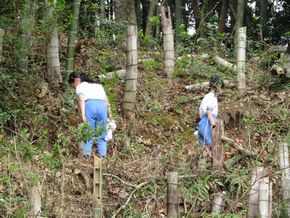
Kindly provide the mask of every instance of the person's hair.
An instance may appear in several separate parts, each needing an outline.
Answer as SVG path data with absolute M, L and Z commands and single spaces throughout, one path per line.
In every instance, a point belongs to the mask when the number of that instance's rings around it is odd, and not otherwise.
M 212 88 L 217 89 L 215 88 L 221 87 L 223 88 L 224 87 L 224 83 L 222 79 L 217 75 L 213 75 L 210 80 L 209 84 L 209 88 L 212 89 Z
M 98 83 L 98 81 L 91 80 L 87 74 L 85 73 L 76 72 L 72 72 L 69 76 L 68 83 L 71 84 L 73 83 L 75 78 L 80 78 L 81 82 L 96 83 Z

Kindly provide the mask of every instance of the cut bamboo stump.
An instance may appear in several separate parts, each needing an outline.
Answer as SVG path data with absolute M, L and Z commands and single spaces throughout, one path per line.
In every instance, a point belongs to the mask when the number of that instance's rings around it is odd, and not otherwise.
M 167 7 L 161 6 L 161 20 L 163 35 L 163 70 L 167 77 L 172 77 L 172 73 L 174 69 L 175 64 L 174 51 L 174 33 L 173 33 L 171 17 L 170 7 L 168 5 Z
M 286 143 L 281 143 L 279 146 L 279 153 L 280 167 L 282 174 L 282 181 L 283 199 L 286 207 L 287 213 L 287 214 L 290 218 L 290 181 L 289 162 L 289 157 L 288 144 Z
M 237 88 L 240 90 L 244 90 L 246 87 L 246 78 L 245 74 L 246 68 L 246 27 L 240 27 L 238 31 L 238 35 L 237 54 L 237 68 L 236 66 L 237 74 Z
M 136 104 L 137 82 L 138 74 L 138 70 L 137 65 L 138 67 L 137 58 L 137 27 L 134 25 L 130 25 L 132 26 L 128 26 L 127 33 L 127 45 L 128 51 L 127 62 L 128 66 L 126 71 L 125 82 L 125 90 L 123 98 L 123 109 L 124 115 L 129 121 L 135 119 Z
M 102 169 L 102 159 L 94 155 L 94 166 L 93 183 L 93 187 L 94 205 L 94 210 L 93 215 L 94 213 L 94 218 L 102 218 L 102 212 L 103 214 L 102 207 L 102 174 L 103 176 Z
M 259 186 L 259 217 L 262 218 L 271 218 L 272 216 L 272 183 L 269 178 L 270 177 L 264 177 L 260 179 Z
M 167 217 L 170 218 L 177 218 L 179 215 L 179 196 L 177 188 L 178 182 L 178 173 L 176 172 L 171 172 L 168 177 L 168 179 L 167 184 L 168 182 L 167 189 Z
M 249 198 L 249 202 L 247 218 L 254 218 L 258 216 L 259 210 L 259 178 L 263 175 L 264 169 L 264 167 L 258 167 L 254 169 L 252 173 L 251 188 Z
M 222 192 L 218 192 L 220 193 L 216 193 L 214 196 L 212 208 L 212 213 L 217 213 L 221 212 L 224 205 L 224 194 L 226 193 Z
M 222 138 L 222 133 L 224 128 L 224 124 L 222 120 L 217 120 L 216 125 L 217 126 L 213 129 L 212 138 L 212 142 L 213 148 L 212 146 L 213 164 L 213 169 L 220 170 L 224 169 L 223 168 L 224 156 L 223 144 L 220 139 Z
M 42 186 L 33 186 L 29 191 L 29 200 L 30 208 L 31 208 L 29 216 L 37 218 L 41 216 L 41 196 Z

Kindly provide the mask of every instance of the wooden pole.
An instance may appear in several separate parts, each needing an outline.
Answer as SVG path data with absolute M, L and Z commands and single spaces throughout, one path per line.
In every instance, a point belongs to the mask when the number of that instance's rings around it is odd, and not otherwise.
M 254 218 L 258 216 L 259 210 L 259 178 L 263 175 L 264 169 L 264 167 L 258 167 L 254 169 L 252 173 L 251 188 L 249 196 L 249 201 L 247 218 Z
M 93 187 L 94 205 L 94 210 L 93 215 L 94 213 L 94 218 L 102 218 L 102 212 L 103 214 L 102 207 L 102 178 L 103 174 L 102 169 L 102 159 L 94 155 L 94 164 Z
M 179 215 L 179 210 L 178 212 L 179 206 L 179 196 L 177 188 L 178 180 L 178 173 L 176 172 L 171 172 L 168 177 L 167 184 L 168 182 L 167 189 L 167 217 L 170 218 L 177 218 Z
M 246 68 L 246 27 L 240 27 L 238 31 L 238 35 L 237 54 L 237 68 L 236 66 L 237 72 L 237 80 L 238 86 L 236 87 L 240 90 L 244 90 L 246 87 L 246 78 L 245 74 Z
M 260 179 L 259 186 L 259 218 L 271 218 L 272 216 L 272 183 L 269 179 L 269 177 L 264 177 Z
M 31 210 L 30 211 L 30 217 L 34 217 L 36 218 L 40 217 L 41 213 L 41 196 L 42 186 L 38 185 L 40 186 L 32 186 L 30 190 L 29 191 L 29 202 Z
M 289 157 L 288 144 L 286 143 L 281 143 L 279 146 L 279 153 L 280 167 L 282 174 L 282 181 L 283 199 L 286 207 L 287 213 L 287 214 L 290 218 L 290 181 L 289 162 Z

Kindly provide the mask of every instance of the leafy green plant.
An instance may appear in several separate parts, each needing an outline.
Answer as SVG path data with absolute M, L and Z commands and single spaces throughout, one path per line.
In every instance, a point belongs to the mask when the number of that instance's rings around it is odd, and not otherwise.
M 161 67 L 160 63 L 158 63 L 154 60 L 147 60 L 143 62 L 143 68 L 147 71 L 154 71 L 161 68 Z

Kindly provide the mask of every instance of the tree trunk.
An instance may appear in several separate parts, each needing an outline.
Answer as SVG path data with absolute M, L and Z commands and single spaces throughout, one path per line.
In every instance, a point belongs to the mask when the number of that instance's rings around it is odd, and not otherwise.
M 74 0 L 73 3 L 73 13 L 71 26 L 68 40 L 67 50 L 66 69 L 66 73 L 65 78 L 66 82 L 70 73 L 73 72 L 74 66 L 74 62 L 75 44 L 77 36 L 78 25 L 79 17 L 79 12 L 80 8 L 81 0 Z
M 164 49 L 163 59 L 164 63 L 163 64 L 163 70 L 167 77 L 171 78 L 175 63 L 174 54 L 174 37 L 172 27 L 171 15 L 169 6 L 168 5 L 166 9 L 164 6 L 161 6 L 161 19 L 163 34 L 163 51 Z
M 48 3 L 47 14 L 47 18 L 50 22 L 52 25 L 52 31 L 50 41 L 48 45 L 47 52 L 47 72 L 49 80 L 49 83 L 54 86 L 58 87 L 61 82 L 62 84 L 62 77 L 60 69 L 59 50 L 58 27 L 57 29 L 57 19 L 55 19 L 53 14 L 54 12 L 54 8 L 57 1 L 58 0 L 54 0 L 49 2 Z
M 42 186 L 32 186 L 28 194 L 29 194 L 29 198 L 30 208 L 31 208 L 29 216 L 32 217 L 37 218 L 41 217 L 41 196 Z
M 128 119 L 130 124 L 135 120 L 136 97 L 137 89 L 137 79 L 138 75 L 137 60 L 137 29 L 136 25 L 132 25 L 128 27 L 127 36 L 128 59 L 128 65 L 126 74 L 125 91 L 123 99 L 123 108 L 124 116 Z
M 130 9 L 129 13 L 130 17 L 129 15 L 129 21 L 130 25 L 136 25 L 137 27 L 137 20 L 136 13 L 135 0 L 130 0 L 128 3 L 129 7 L 129 11 Z
M 242 91 L 246 89 L 246 78 L 245 74 L 246 62 L 246 27 L 241 27 L 238 32 L 238 36 L 237 53 L 237 88 L 240 90 L 238 91 Z
M 21 26 L 20 45 L 18 55 L 18 69 L 22 72 L 27 72 L 28 68 L 28 45 L 29 25 L 30 27 L 29 20 L 30 6 L 30 2 L 27 0 L 24 3 L 21 19 Z
M 170 218 L 177 218 L 179 215 L 178 208 L 179 210 L 179 204 L 178 199 L 179 201 L 179 196 L 177 188 L 178 180 L 178 173 L 176 172 L 171 172 L 168 177 L 167 184 L 167 217 Z
M 2 60 L 3 46 L 4 39 L 5 31 L 4 29 L 0 28 L 0 63 Z
M 156 12 L 158 0 L 152 0 L 150 3 L 150 7 L 148 13 L 146 24 L 146 26 L 145 35 L 147 36 L 151 35 L 152 37 L 152 24 L 150 20 L 153 15 L 154 17 L 155 10 Z
M 182 10 L 183 5 L 183 1 L 181 0 L 175 0 L 175 36 L 177 41 L 180 41 L 179 31 L 178 31 L 180 24 L 184 23 L 183 22 L 183 17 L 182 13 L 183 9 Z

